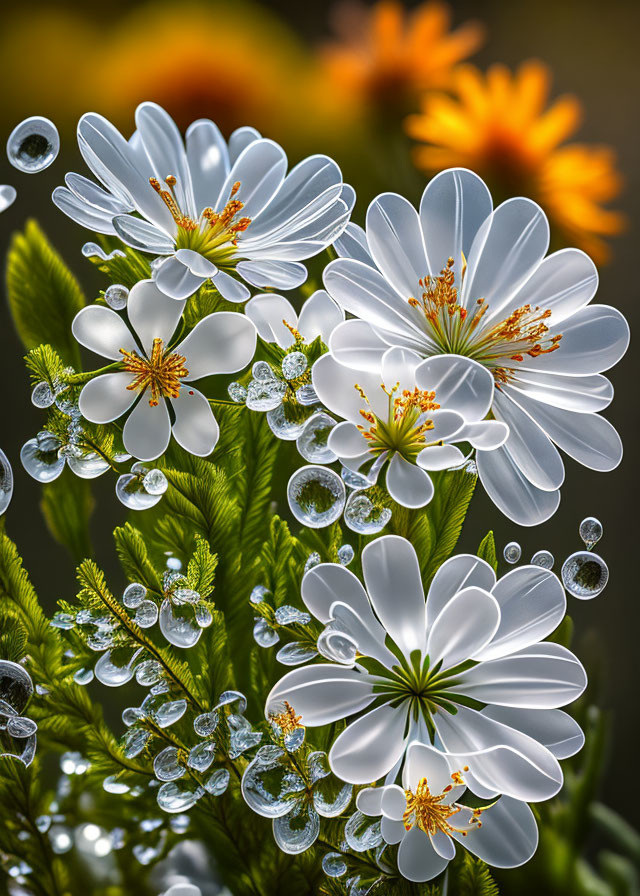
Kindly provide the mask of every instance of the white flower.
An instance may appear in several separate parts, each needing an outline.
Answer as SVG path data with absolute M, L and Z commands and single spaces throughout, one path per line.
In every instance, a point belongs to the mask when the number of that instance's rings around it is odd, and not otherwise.
M 465 781 L 470 790 L 485 799 L 501 793 L 523 801 L 545 800 L 559 791 L 563 775 L 557 759 L 572 755 L 583 745 L 583 734 L 572 718 L 557 708 L 577 699 L 586 685 L 585 670 L 573 654 L 560 644 L 541 641 L 561 622 L 567 606 L 563 588 L 554 574 L 537 566 L 520 566 L 496 582 L 492 567 L 475 555 L 457 555 L 444 562 L 434 577 L 425 602 L 417 556 L 410 542 L 398 536 L 384 536 L 366 545 L 361 558 L 366 591 L 355 575 L 339 564 L 321 564 L 308 571 L 302 581 L 302 599 L 311 613 L 327 626 L 317 645 L 334 662 L 301 666 L 285 675 L 273 688 L 266 701 L 267 716 L 274 706 L 287 700 L 306 727 L 327 725 L 350 716 L 356 717 L 336 739 L 329 755 L 332 771 L 346 782 L 360 784 L 374 782 L 398 766 L 410 741 L 432 742 L 474 768 Z
M 443 871 L 455 856 L 456 842 L 493 867 L 515 868 L 528 861 L 537 849 L 538 833 L 535 819 L 528 804 L 504 796 L 486 808 L 474 809 L 459 802 L 466 790 L 463 773 L 452 769 L 451 758 L 429 745 L 413 742 L 408 748 L 402 776 L 403 786 L 392 784 L 378 788 L 366 788 L 358 793 L 357 808 L 365 815 L 382 816 L 381 833 L 387 844 L 399 844 L 397 862 L 400 873 L 408 880 L 419 882 L 431 880 Z
M 177 442 L 190 453 L 201 456 L 210 454 L 218 440 L 219 428 L 206 397 L 191 386 L 192 381 L 211 375 L 237 372 L 247 365 L 253 356 L 256 342 L 255 326 L 243 315 L 233 312 L 217 312 L 207 316 L 176 346 L 171 341 L 179 324 L 184 304 L 168 297 L 150 279 L 137 283 L 130 291 L 127 309 L 131 330 L 119 314 L 108 308 L 96 305 L 84 308 L 75 317 L 72 326 L 74 336 L 84 346 L 121 366 L 119 371 L 102 374 L 89 381 L 80 394 L 79 407 L 83 416 L 92 422 L 102 424 L 118 419 L 136 403 L 124 426 L 123 439 L 126 452 L 143 461 L 154 460 L 166 450 L 172 433 Z
M 474 446 L 490 449 L 503 443 L 508 433 L 507 427 L 497 421 L 483 420 L 491 406 L 494 388 L 492 375 L 483 366 L 470 359 L 458 356 L 445 356 L 422 360 L 419 355 L 407 349 L 391 348 L 382 357 L 380 373 L 357 372 L 339 363 L 328 353 L 315 362 L 312 373 L 313 386 L 322 403 L 331 411 L 344 418 L 329 434 L 328 446 L 348 468 L 368 476 L 372 484 L 387 461 L 386 486 L 391 497 L 403 506 L 415 508 L 426 505 L 433 497 L 434 487 L 428 472 L 459 466 L 465 457 L 453 442 L 469 442 Z
M 509 426 L 510 436 L 503 446 L 489 453 L 478 451 L 478 472 L 486 490 L 502 512 L 520 525 L 534 525 L 550 517 L 558 507 L 565 466 L 555 446 L 588 468 L 611 471 L 621 460 L 622 446 L 614 427 L 597 414 L 611 403 L 614 389 L 602 374 L 623 356 L 629 341 L 629 328 L 623 316 L 610 306 L 589 305 L 599 282 L 594 263 L 578 249 L 564 249 L 545 257 L 549 243 L 549 225 L 542 209 L 527 198 L 510 199 L 493 210 L 490 193 L 480 178 L 465 169 L 452 169 L 435 176 L 424 192 L 418 213 L 408 201 L 395 194 L 383 194 L 372 202 L 367 212 L 366 233 L 352 224 L 337 243 L 338 252 L 349 257 L 334 260 L 325 270 L 324 283 L 332 297 L 359 320 L 349 320 L 337 327 L 329 343 L 333 356 L 346 366 L 379 371 L 382 357 L 389 346 L 403 346 L 425 357 L 453 352 L 476 360 L 493 373 L 496 384 L 491 414 Z
M 289 301 L 283 296 L 273 293 L 257 295 L 248 301 L 245 307 L 245 313 L 254 323 L 261 338 L 266 342 L 275 343 L 285 350 L 295 343 L 295 337 L 291 330 L 296 330 L 308 345 L 320 335 L 324 344 L 328 344 L 329 338 L 336 326 L 344 320 L 344 312 L 324 290 L 317 290 L 304 302 L 299 316 Z
M 17 193 L 14 187 L 9 185 L 0 185 L 0 213 L 4 211 L 12 205 L 16 198 Z
M 214 122 L 199 119 L 186 130 L 186 146 L 172 118 L 158 105 L 146 102 L 136 109 L 136 131 L 128 142 L 105 118 L 92 112 L 81 117 L 78 127 L 78 144 L 85 161 L 103 187 L 74 172 L 66 175 L 66 187 L 56 187 L 52 200 L 64 213 L 95 232 L 116 233 L 128 246 L 166 258 L 157 271 L 158 288 L 177 300 L 192 295 L 209 278 L 224 298 L 238 303 L 251 295 L 243 280 L 257 287 L 291 289 L 306 281 L 307 271 L 300 261 L 319 253 L 339 236 L 349 217 L 355 196 L 351 187 L 343 184 L 339 167 L 324 155 L 309 156 L 287 173 L 287 157 L 280 146 L 247 126 L 234 131 L 227 145 Z

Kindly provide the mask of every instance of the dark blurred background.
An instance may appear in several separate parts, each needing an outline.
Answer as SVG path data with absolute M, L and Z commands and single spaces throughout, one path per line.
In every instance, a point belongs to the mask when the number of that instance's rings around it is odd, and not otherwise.
M 200 116 L 216 119 L 226 133 L 241 123 L 255 124 L 266 134 L 282 141 L 293 160 L 310 151 L 330 151 L 358 187 L 357 221 L 374 193 L 397 186 L 398 173 L 392 164 L 374 175 L 361 163 L 371 148 L 358 143 L 350 97 L 316 72 L 308 74 L 309 61 L 319 43 L 334 40 L 331 5 L 321 0 L 276 0 L 260 7 L 232 4 L 199 7 L 222 23 L 210 39 L 196 18 L 189 34 L 184 33 L 189 17 L 185 3 L 169 7 L 114 3 L 93 14 L 88 4 L 29 6 L 28 16 L 4 20 L 0 48 L 3 100 L 0 121 L 6 139 L 12 127 L 28 115 L 45 114 L 57 122 L 63 142 L 59 158 L 41 175 L 22 175 L 0 158 L 0 183 L 13 184 L 19 192 L 15 204 L 0 216 L 0 247 L 4 256 L 13 232 L 35 216 L 93 299 L 104 282 L 79 252 L 90 236 L 51 206 L 50 193 L 68 170 L 85 171 L 75 143 L 74 122 L 83 110 L 104 111 L 129 135 L 133 127 L 133 108 L 140 99 L 155 99 L 185 114 L 181 126 Z M 543 547 L 555 554 L 557 573 L 565 556 L 581 547 L 577 530 L 580 519 L 591 514 L 602 520 L 605 535 L 597 548 L 610 567 L 610 582 L 603 594 L 589 603 L 568 598 L 576 629 L 575 647 L 599 690 L 598 702 L 613 717 L 605 800 L 635 824 L 634 799 L 640 796 L 633 765 L 638 726 L 638 629 L 640 622 L 635 511 L 638 507 L 638 356 L 633 347 L 611 375 L 617 396 L 606 416 L 620 430 L 627 454 L 613 474 L 595 474 L 566 459 L 567 475 L 560 508 L 551 521 L 532 530 L 520 529 L 502 517 L 478 489 L 463 531 L 462 548 L 474 550 L 487 529 L 494 528 L 499 552 L 510 539 L 521 542 L 524 560 Z M 614 204 L 631 222 L 625 233 L 611 241 L 611 261 L 602 268 L 598 301 L 615 305 L 626 314 L 634 331 L 638 317 L 637 236 L 640 142 L 638 114 L 640 3 L 610 2 L 463 2 L 452 0 L 454 26 L 473 18 L 485 24 L 487 36 L 472 61 L 482 70 L 495 61 L 511 66 L 533 57 L 545 60 L 553 74 L 553 94 L 576 93 L 585 109 L 577 140 L 612 145 L 625 185 Z M 49 536 L 38 511 L 39 487 L 21 468 L 18 450 L 40 428 L 42 416 L 32 405 L 20 346 L 5 306 L 1 328 L 0 376 L 3 409 L 0 444 L 13 463 L 16 490 L 6 523 L 49 613 L 59 598 L 69 598 L 74 590 L 73 562 Z M 126 515 L 113 496 L 113 481 L 97 481 L 92 533 L 98 560 L 116 576 L 110 531 Z M 408 177 L 413 199 L 418 197 L 428 177 L 413 171 Z M 316 101 L 299 102 L 303 81 Z

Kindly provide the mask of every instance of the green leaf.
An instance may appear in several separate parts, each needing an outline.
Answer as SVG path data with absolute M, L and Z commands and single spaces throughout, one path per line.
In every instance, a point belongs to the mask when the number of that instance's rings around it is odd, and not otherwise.
M 0 658 L 16 663 L 20 662 L 24 658 L 27 648 L 27 643 L 28 639 L 27 632 L 17 616 L 6 609 L 0 619 Z
M 9 305 L 18 334 L 25 348 L 31 349 L 42 343 L 50 344 L 59 354 L 64 362 L 77 368 L 80 364 L 79 348 L 71 332 L 71 323 L 76 314 L 85 304 L 85 299 L 77 281 L 57 253 L 51 246 L 35 221 L 29 221 L 23 233 L 14 234 L 8 253 L 6 279 Z
M 497 572 L 498 564 L 496 553 L 495 540 L 493 531 L 491 529 L 482 540 L 478 548 L 477 555 L 488 563 L 493 568 L 494 572 Z
M 102 237 L 100 241 L 107 254 L 115 247 L 125 254 L 117 255 L 110 259 L 105 261 L 96 256 L 89 257 L 89 261 L 93 264 L 102 272 L 107 274 L 111 283 L 121 284 L 130 289 L 140 280 L 149 279 L 151 275 L 150 259 L 142 253 L 124 245 L 118 240 L 110 240 L 106 237 Z
M 147 589 L 160 593 L 161 589 L 160 578 L 153 564 L 149 558 L 146 544 L 140 531 L 127 522 L 125 525 L 114 530 L 114 537 L 119 558 L 124 571 L 130 582 L 141 582 Z
M 69 550 L 77 562 L 92 554 L 92 550 L 89 531 L 89 522 L 94 504 L 89 482 L 74 475 L 66 466 L 61 475 L 54 481 L 43 486 L 41 508 L 49 530 L 54 538 Z
M 217 563 L 217 556 L 211 553 L 208 543 L 201 536 L 196 536 L 196 549 L 187 566 L 187 577 L 190 587 L 197 592 L 204 598 L 208 597 L 213 589 L 213 585 Z
M 451 889 L 457 896 L 499 896 L 499 891 L 488 867 L 482 860 L 474 858 L 470 853 L 465 852 L 462 861 L 456 870 L 455 879 L 455 884 Z

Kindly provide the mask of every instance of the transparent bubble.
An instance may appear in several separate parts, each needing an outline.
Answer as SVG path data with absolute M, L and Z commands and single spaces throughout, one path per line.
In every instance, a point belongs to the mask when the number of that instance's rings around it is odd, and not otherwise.
M 189 754 L 187 763 L 189 767 L 201 773 L 207 771 L 215 759 L 216 744 L 212 741 L 205 741 L 198 744 L 192 748 Z
M 304 406 L 310 406 L 319 403 L 319 398 L 312 384 L 308 383 L 301 386 L 295 391 L 295 396 L 298 403 Z
M 140 628 L 149 628 L 156 624 L 159 615 L 157 606 L 152 600 L 144 600 L 137 609 L 134 617 L 134 621 Z
M 188 829 L 190 825 L 190 819 L 188 815 L 178 815 L 170 820 L 170 825 L 171 829 L 174 833 L 181 834 L 185 833 Z
M 562 566 L 561 575 L 562 581 L 567 591 L 575 597 L 582 600 L 589 600 L 599 595 L 608 583 L 609 573 L 607 565 L 601 557 L 591 551 L 578 551 L 568 557 Z
M 200 628 L 207 628 L 213 623 L 213 616 L 211 611 L 205 604 L 200 604 L 195 607 L 194 612 L 196 622 Z
M 298 521 L 312 528 L 321 528 L 329 525 L 339 519 L 345 506 L 346 492 L 344 484 L 340 477 L 330 468 L 309 465 L 301 468 L 294 473 L 289 480 L 287 494 L 290 510 Z
M 153 714 L 156 724 L 161 728 L 165 728 L 169 727 L 179 720 L 185 714 L 187 707 L 187 703 L 185 699 L 166 702 Z
M 126 257 L 126 253 L 119 249 L 115 249 L 109 253 L 106 253 L 96 242 L 88 242 L 83 245 L 81 250 L 82 254 L 85 258 L 97 258 L 103 261 L 109 261 L 116 257 Z
M 264 585 L 257 585 L 252 589 L 249 600 L 252 604 L 257 605 L 263 603 L 267 595 L 271 593 Z
M 173 590 L 172 595 L 172 600 L 174 604 L 182 605 L 187 604 L 196 605 L 200 600 L 200 594 L 194 590 L 189 588 L 178 588 Z
M 50 828 L 48 834 L 52 851 L 57 855 L 61 855 L 70 851 L 73 846 L 72 832 L 66 827 L 59 825 L 55 825 Z
M 38 831 L 42 833 L 46 833 L 49 829 L 52 823 L 52 819 L 50 815 L 43 814 L 39 816 L 35 819 L 35 825 Z
M 208 737 L 214 733 L 218 723 L 218 716 L 217 712 L 208 712 L 200 715 L 195 719 L 193 724 L 195 732 L 201 737 Z
M 308 411 L 303 411 L 295 405 L 284 402 L 277 407 L 267 412 L 267 421 L 271 430 L 277 438 L 288 441 L 293 441 L 297 439 L 303 431 L 305 427 L 309 413 Z
M 511 564 L 515 564 L 520 560 L 522 552 L 520 544 L 514 541 L 507 544 L 504 549 L 503 554 L 505 561 Z
M 269 624 L 265 618 L 260 618 L 255 621 L 253 632 L 253 636 L 256 642 L 260 647 L 267 648 L 274 646 L 280 639 L 279 635 Z
M 144 717 L 144 712 L 136 707 L 128 707 L 123 710 L 122 715 L 122 721 L 128 728 Z
M 4 513 L 9 506 L 13 492 L 13 474 L 11 466 L 4 452 L 0 448 L 0 515 Z
M 148 659 L 140 663 L 136 668 L 135 673 L 136 681 L 142 686 L 147 687 L 151 687 L 156 684 L 162 679 L 163 669 L 162 665 L 157 661 L 153 659 Z
M 67 456 L 67 462 L 69 467 L 74 474 L 80 478 L 87 479 L 91 479 L 96 478 L 106 472 L 111 467 L 105 459 L 95 452 L 82 453 L 78 456 Z
M 106 792 L 114 794 L 123 794 L 129 792 L 130 788 L 124 781 L 118 780 L 117 774 L 106 777 L 103 781 L 103 788 Z
M 352 785 L 346 784 L 331 774 L 327 762 L 327 774 L 315 782 L 313 789 L 313 801 L 316 812 L 323 817 L 335 817 L 343 813 L 351 801 L 353 789 Z M 326 763 L 326 754 L 320 754 L 325 757 Z
M 228 385 L 227 391 L 232 401 L 239 404 L 245 404 L 247 397 L 247 388 L 239 382 L 235 381 Z
M 344 832 L 346 841 L 350 848 L 357 852 L 363 852 L 374 848 L 382 844 L 381 823 L 380 818 L 372 818 L 363 814 L 358 810 L 348 819 Z
M 224 706 L 228 708 L 234 707 L 235 712 L 242 713 L 247 709 L 247 701 L 244 694 L 235 690 L 228 690 L 220 693 L 216 710 Z
M 306 356 L 301 351 L 293 351 L 284 356 L 281 365 L 282 375 L 288 380 L 293 380 L 299 377 L 307 370 L 308 364 Z
M 49 167 L 57 157 L 60 146 L 59 134 L 56 127 L 49 119 L 39 116 L 33 116 L 22 121 L 11 133 L 7 142 L 7 156 L 10 163 L 21 172 L 30 174 L 37 173 Z
M 121 746 L 124 754 L 127 758 L 133 758 L 140 754 L 145 748 L 151 737 L 150 732 L 140 728 L 131 727 L 124 734 L 120 741 Z
M 255 379 L 250 382 L 248 387 L 246 404 L 249 409 L 259 411 L 266 412 L 272 410 L 281 404 L 287 391 L 287 384 L 280 380 L 273 378 L 265 381 Z
M 226 769 L 221 768 L 213 772 L 204 783 L 205 790 L 210 794 L 214 796 L 222 795 L 227 789 L 230 781 L 230 772 Z
M 545 549 L 538 551 L 531 557 L 531 564 L 535 565 L 548 570 L 552 570 L 554 563 L 554 557 L 552 553 Z
M 117 481 L 115 489 L 117 497 L 123 505 L 132 510 L 146 510 L 156 505 L 161 500 L 162 494 L 153 495 L 148 493 L 143 484 L 142 478 L 134 473 L 127 473 L 120 476 Z
M 137 609 L 143 602 L 147 594 L 147 589 L 143 584 L 135 582 L 129 584 L 125 589 L 123 595 L 123 605 L 129 609 Z
M 295 607 L 288 605 L 283 605 L 275 610 L 275 618 L 278 624 L 283 625 L 290 625 L 295 624 L 306 625 L 311 621 L 311 617 L 309 613 L 300 610 Z
M 250 723 L 241 715 L 235 714 L 231 714 L 226 718 L 230 736 L 229 757 L 235 759 L 247 750 L 259 744 L 262 738 L 262 733 L 253 730 Z
M 182 563 L 180 559 L 176 557 L 169 556 L 166 564 L 168 569 L 172 571 L 180 571 L 182 568 Z
M 155 846 L 140 844 L 135 844 L 132 849 L 132 853 L 135 859 L 143 866 L 149 865 L 158 857 L 160 850 Z
M 168 782 L 164 784 L 158 789 L 157 800 L 159 807 L 168 813 L 181 813 L 189 810 L 204 794 L 205 790 L 192 781 L 183 781 L 179 782 Z
M 321 555 L 317 552 L 313 552 L 309 554 L 309 555 L 305 563 L 304 569 L 304 573 L 308 572 L 312 568 L 320 563 L 321 563 Z
M 165 598 L 161 606 L 159 619 L 161 632 L 169 643 L 182 648 L 189 648 L 195 645 L 201 637 L 202 630 L 197 623 L 193 609 L 190 605 L 182 606 L 175 606 L 169 598 Z
M 179 760 L 179 752 L 177 748 L 172 746 L 168 746 L 156 755 L 153 764 L 154 773 L 157 779 L 164 782 L 178 779 L 184 776 L 186 770 Z
M 60 611 L 56 611 L 49 624 L 53 627 L 65 630 L 69 630 L 75 626 L 75 619 L 71 614 Z
M 347 870 L 347 865 L 340 853 L 332 852 L 326 854 L 322 860 L 322 867 L 325 874 L 329 877 L 334 878 L 338 878 L 344 875 Z
M 9 185 L 0 185 L 0 213 L 4 212 L 8 208 L 12 205 L 16 198 L 17 193 L 14 187 Z
M 31 400 L 33 405 L 38 408 L 43 409 L 51 407 L 53 405 L 55 397 L 50 385 L 45 381 L 41 381 L 34 386 L 31 395 Z
M 94 671 L 90 669 L 81 668 L 75 672 L 73 678 L 74 682 L 82 686 L 85 686 L 92 682 L 94 678 Z
M 296 442 L 297 450 L 303 458 L 311 463 L 320 464 L 328 464 L 334 462 L 337 458 L 334 452 L 329 448 L 327 443 L 329 434 L 336 424 L 336 420 L 325 412 L 320 412 L 313 415 L 306 423 Z
M 284 665 L 293 666 L 299 665 L 308 661 L 317 656 L 317 652 L 315 648 L 303 642 L 292 642 L 281 647 L 276 655 L 276 659 Z
M 254 379 L 263 382 L 275 379 L 275 375 L 273 370 L 269 364 L 265 361 L 260 360 L 255 362 L 252 367 L 252 375 Z
M 603 527 L 600 521 L 593 517 L 587 517 L 580 522 L 579 530 L 579 534 L 587 549 L 591 550 L 602 537 L 603 533 Z
M 392 517 L 392 509 L 379 507 L 373 503 L 367 495 L 355 490 L 349 497 L 344 512 L 344 521 L 348 528 L 360 534 L 374 534 L 383 530 Z
M 121 284 L 111 284 L 106 290 L 104 296 L 107 305 L 114 310 L 120 311 L 126 308 L 128 300 L 129 294 L 128 288 Z
M 292 810 L 286 815 L 282 817 L 276 817 L 273 822 L 273 834 L 276 843 L 283 852 L 290 854 L 298 854 L 308 849 L 316 840 L 320 831 L 320 821 L 319 817 L 308 800 L 301 800 L 294 804 Z
M 130 655 L 127 663 L 122 663 L 119 655 L 114 662 L 114 651 L 109 650 L 102 655 L 96 663 L 94 669 L 95 676 L 100 683 L 112 687 L 118 687 L 123 685 L 130 681 L 134 675 L 134 664 L 141 651 L 141 648 Z
M 342 565 L 347 566 L 351 563 L 354 558 L 355 554 L 353 547 L 349 544 L 344 544 L 340 546 L 337 552 L 338 562 Z
M 291 796 L 304 793 L 306 785 L 303 778 L 291 769 L 285 753 L 280 747 L 271 745 L 261 747 L 243 775 L 242 784 L 242 795 L 251 809 L 264 817 L 273 818 L 286 814 L 292 805 Z
M 6 733 L 12 737 L 19 738 L 27 738 L 37 733 L 38 727 L 34 721 L 28 718 L 19 716 L 10 716 L 6 723 Z
M 162 495 L 168 490 L 168 481 L 162 470 L 156 468 L 148 471 L 142 481 L 143 486 L 147 493 L 154 496 Z

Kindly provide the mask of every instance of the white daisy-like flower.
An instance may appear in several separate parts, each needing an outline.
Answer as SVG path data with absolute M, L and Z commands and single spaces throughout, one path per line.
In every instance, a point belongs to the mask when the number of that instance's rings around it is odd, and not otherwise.
M 136 108 L 136 131 L 128 142 L 112 124 L 93 112 L 81 117 L 78 127 L 79 148 L 87 164 L 102 186 L 78 174 L 67 173 L 65 186 L 54 189 L 53 201 L 65 214 L 94 231 L 118 235 L 127 245 L 156 256 L 167 256 L 155 274 L 160 290 L 178 300 L 192 295 L 207 279 L 212 281 L 224 299 L 243 302 L 251 295 L 244 281 L 259 288 L 270 287 L 289 290 L 306 281 L 307 269 L 300 262 L 322 251 L 340 235 L 348 220 L 356 194 L 343 182 L 339 167 L 328 156 L 316 155 L 304 159 L 287 174 L 288 160 L 282 147 L 247 126 L 232 133 L 228 145 L 212 120 L 198 120 L 188 128 L 185 143 L 171 117 L 157 104 L 146 102 Z
M 349 320 L 337 327 L 329 343 L 333 356 L 346 366 L 378 371 L 388 346 L 403 346 L 424 357 L 452 353 L 472 358 L 492 372 L 496 386 L 490 415 L 510 426 L 506 444 L 491 452 L 478 451 L 478 470 L 485 489 L 502 512 L 520 525 L 535 525 L 549 518 L 558 507 L 565 468 L 557 447 L 590 469 L 611 471 L 621 460 L 622 446 L 616 430 L 597 413 L 607 407 L 613 398 L 612 384 L 601 374 L 622 358 L 629 341 L 629 327 L 620 312 L 606 305 L 590 305 L 599 281 L 594 263 L 578 249 L 565 249 L 547 256 L 550 228 L 541 207 L 526 198 L 510 199 L 493 210 L 490 193 L 481 179 L 466 169 L 452 169 L 435 176 L 425 190 L 418 211 L 403 197 L 389 193 L 374 199 L 367 212 L 366 233 L 352 224 L 336 245 L 342 256 L 327 266 L 323 281 L 332 298 L 359 320 Z
M 485 799 L 500 793 L 527 802 L 547 799 L 559 791 L 563 780 L 558 760 L 579 751 L 585 738 L 574 720 L 558 708 L 575 700 L 586 687 L 586 673 L 577 658 L 562 645 L 542 641 L 564 618 L 567 598 L 555 574 L 536 566 L 520 566 L 497 581 L 490 565 L 473 555 L 456 555 L 444 563 L 436 573 L 425 601 L 417 556 L 411 543 L 399 536 L 385 536 L 368 543 L 361 556 L 366 591 L 355 575 L 339 564 L 319 564 L 307 572 L 301 585 L 304 604 L 326 626 L 317 647 L 331 662 L 301 666 L 285 675 L 273 688 L 266 702 L 266 714 L 286 700 L 308 728 L 356 717 L 336 739 L 328 756 L 335 775 L 353 784 L 373 783 L 398 767 L 410 741 L 430 742 L 474 768 L 464 780 L 470 790 Z
M 460 802 L 465 793 L 464 772 L 456 767 L 457 761 L 429 745 L 414 742 L 409 745 L 402 773 L 402 787 L 392 784 L 381 787 L 364 789 L 358 794 L 357 807 L 365 815 L 382 817 L 381 832 L 386 844 L 398 845 L 397 862 L 402 877 L 415 882 L 425 882 L 442 873 L 455 855 L 457 843 L 493 867 L 512 868 L 526 863 L 534 854 L 538 841 L 538 830 L 532 811 L 526 803 L 504 796 L 485 807 L 475 809 Z
M 425 506 L 433 498 L 434 486 L 428 472 L 460 466 L 466 458 L 454 443 L 466 442 L 488 450 L 503 443 L 508 433 L 507 426 L 496 421 L 484 419 L 492 404 L 494 388 L 492 375 L 483 366 L 470 359 L 458 356 L 443 356 L 422 360 L 419 355 L 407 349 L 391 348 L 382 357 L 380 373 L 358 372 L 339 363 L 329 354 L 325 354 L 314 364 L 312 375 L 314 389 L 325 407 L 344 419 L 329 433 L 328 446 L 348 469 L 365 474 L 373 484 L 386 464 L 386 486 L 391 497 L 403 506 L 415 508 Z
M 277 344 L 282 349 L 290 348 L 295 343 L 295 336 L 292 330 L 298 332 L 308 345 L 319 336 L 326 345 L 335 327 L 344 320 L 344 312 L 331 298 L 326 291 L 321 289 L 316 291 L 304 302 L 299 315 L 289 301 L 284 296 L 273 293 L 257 295 L 248 301 L 245 307 L 245 313 L 254 323 L 261 338 L 266 342 Z
M 118 419 L 133 407 L 124 425 L 123 440 L 126 451 L 141 461 L 157 459 L 166 449 L 172 433 L 177 442 L 190 453 L 201 456 L 210 454 L 218 440 L 219 428 L 206 396 L 192 387 L 192 382 L 208 375 L 234 373 L 245 367 L 253 357 L 256 343 L 256 331 L 252 322 L 242 314 L 231 312 L 215 312 L 202 319 L 178 345 L 172 343 L 185 303 L 171 298 L 161 292 L 151 279 L 136 283 L 129 294 L 127 312 L 131 327 L 112 309 L 97 305 L 86 307 L 77 314 L 72 325 L 73 335 L 82 345 L 113 362 L 120 362 L 120 370 L 102 374 L 90 380 L 83 388 L 79 398 L 81 415 L 93 423 L 104 424 Z

